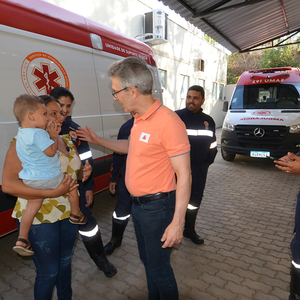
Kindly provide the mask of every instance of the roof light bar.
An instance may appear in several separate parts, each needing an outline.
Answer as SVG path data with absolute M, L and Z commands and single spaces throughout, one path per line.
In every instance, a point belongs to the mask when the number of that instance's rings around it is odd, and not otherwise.
M 292 70 L 292 67 L 281 67 L 277 68 L 263 69 L 258 69 L 250 70 L 249 73 L 272 73 L 278 71 L 287 71 Z

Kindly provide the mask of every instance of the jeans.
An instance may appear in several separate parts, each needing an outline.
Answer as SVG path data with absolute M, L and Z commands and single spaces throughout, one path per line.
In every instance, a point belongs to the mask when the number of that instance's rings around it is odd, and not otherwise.
M 66 219 L 53 223 L 45 223 L 37 225 L 32 225 L 29 234 L 29 240 L 34 251 L 33 260 L 37 270 L 34 289 L 34 300 L 51 300 L 53 292 L 54 285 L 56 285 L 57 291 L 57 296 L 59 300 L 68 300 L 72 299 L 71 279 L 71 257 L 74 244 L 76 239 L 78 226 L 71 224 L 68 219 Z
M 146 273 L 149 296 L 148 300 L 178 300 L 178 290 L 176 281 L 170 262 L 170 248 L 162 248 L 163 242 L 161 242 L 161 238 L 166 228 L 172 221 L 175 209 L 175 192 L 164 198 L 143 204 L 132 204 L 132 215 L 138 246 L 140 258 L 143 261 Z

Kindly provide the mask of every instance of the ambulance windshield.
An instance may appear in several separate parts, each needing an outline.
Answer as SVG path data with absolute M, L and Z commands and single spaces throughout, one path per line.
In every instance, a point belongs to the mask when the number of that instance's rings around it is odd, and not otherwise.
M 230 109 L 300 109 L 300 83 L 290 83 L 286 84 L 283 83 L 279 84 L 262 84 L 239 86 L 236 87 L 230 106 Z

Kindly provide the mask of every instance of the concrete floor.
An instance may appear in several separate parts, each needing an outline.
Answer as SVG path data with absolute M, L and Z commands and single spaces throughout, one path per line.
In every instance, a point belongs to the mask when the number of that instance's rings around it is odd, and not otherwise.
M 266 159 L 252 159 L 238 155 L 232 163 L 222 160 L 219 150 L 215 163 L 210 167 L 204 196 L 196 225 L 197 231 L 205 238 L 205 244 L 200 246 L 194 245 L 191 241 L 184 238 L 180 244 L 175 246 L 172 251 L 171 262 L 177 279 L 181 300 L 240 300 L 244 299 L 277 300 L 288 299 L 291 257 L 289 245 L 293 235 L 294 213 L 300 177 L 296 175 L 286 174 L 276 169 L 271 161 Z M 148 298 L 144 268 L 139 258 L 132 221 L 130 221 L 125 232 L 123 243 L 108 259 L 118 268 L 118 274 L 109 280 L 96 268 L 85 249 L 81 240 L 77 238 L 72 263 L 73 300 L 118 299 L 144 300 Z M 18 236 L 16 232 L 0 239 L 0 299 L 11 300 L 33 299 L 33 287 L 35 275 L 35 269 L 31 258 L 22 258 L 11 250 Z M 109 242 L 111 230 L 111 218 L 116 200 L 107 190 L 95 196 L 93 211 L 100 227 L 104 243 Z

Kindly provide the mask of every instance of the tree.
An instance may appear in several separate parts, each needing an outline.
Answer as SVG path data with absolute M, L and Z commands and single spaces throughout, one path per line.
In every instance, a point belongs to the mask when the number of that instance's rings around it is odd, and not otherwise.
M 227 73 L 227 84 L 236 84 L 241 74 L 245 71 L 253 69 L 267 68 L 286 67 L 290 66 L 293 67 L 300 67 L 300 45 L 295 44 L 297 45 L 293 45 L 268 49 L 246 53 L 236 53 L 229 56 L 228 55 Z M 300 42 L 300 36 L 296 39 L 287 41 L 289 42 Z M 264 46 L 270 46 L 269 44 Z M 280 40 L 275 41 L 279 42 Z
M 260 54 L 255 52 L 252 52 L 248 53 L 236 53 L 229 56 L 228 55 L 227 70 L 227 84 L 236 84 L 241 74 L 245 71 L 258 68 L 258 62 L 260 58 Z
M 293 67 L 297 67 L 300 65 L 299 52 L 297 49 L 297 46 L 292 45 L 294 46 L 289 46 L 264 50 L 263 51 L 258 66 L 260 68 L 265 68 L 286 67 L 288 66 Z

